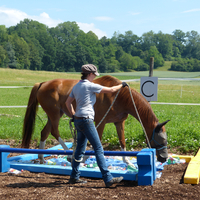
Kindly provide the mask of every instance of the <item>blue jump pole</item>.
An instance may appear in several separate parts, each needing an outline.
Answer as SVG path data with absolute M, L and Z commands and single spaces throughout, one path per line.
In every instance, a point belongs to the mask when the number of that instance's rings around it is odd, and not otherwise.
M 54 155 L 52 154 L 61 155 L 72 155 L 73 153 L 73 151 L 69 150 L 52 150 L 32 149 L 28 149 L 10 148 L 2 147 L 1 149 L 0 147 L 0 152 L 20 153 L 38 154 L 47 154 Z M 140 151 L 129 152 L 117 151 L 104 151 L 104 155 L 107 156 L 137 156 L 137 155 Z M 87 151 L 86 150 L 85 155 L 95 155 L 95 152 L 93 151 Z

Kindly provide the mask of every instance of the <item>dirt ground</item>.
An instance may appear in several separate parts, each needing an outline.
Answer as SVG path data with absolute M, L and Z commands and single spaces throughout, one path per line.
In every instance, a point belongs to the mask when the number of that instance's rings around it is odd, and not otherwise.
M 112 188 L 106 188 L 102 179 L 83 178 L 81 179 L 87 180 L 87 184 L 80 184 L 72 185 L 68 184 L 69 176 L 54 175 L 42 173 L 32 173 L 28 171 L 23 171 L 20 175 L 15 175 L 7 173 L 0 173 L 0 199 L 18 199 L 16 200 L 23 199 L 21 200 L 30 199 L 46 199 L 81 199 L 79 200 L 88 199 L 92 200 L 95 199 L 105 200 L 110 199 L 131 199 L 166 199 L 164 200 L 173 199 L 200 199 L 200 184 L 196 185 L 186 184 L 183 183 L 183 179 L 184 173 L 187 167 L 187 164 L 176 164 L 172 165 L 166 165 L 163 170 L 161 178 L 157 178 L 152 186 L 138 186 L 136 181 L 123 181 L 120 183 L 111 187 Z M 0 144 L 8 144 L 12 147 L 16 147 L 18 146 L 15 142 L 11 141 L 4 141 L 0 140 Z M 33 144 L 30 148 L 36 148 Z

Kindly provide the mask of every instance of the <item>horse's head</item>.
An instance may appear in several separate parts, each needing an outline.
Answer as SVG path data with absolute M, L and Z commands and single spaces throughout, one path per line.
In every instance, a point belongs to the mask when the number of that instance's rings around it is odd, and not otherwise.
M 162 123 L 158 123 L 154 130 L 153 131 L 152 137 L 150 143 L 151 147 L 156 149 L 157 159 L 158 161 L 163 163 L 164 162 L 166 161 L 168 157 L 167 144 L 167 135 L 163 126 L 169 121 L 171 120 L 168 120 Z

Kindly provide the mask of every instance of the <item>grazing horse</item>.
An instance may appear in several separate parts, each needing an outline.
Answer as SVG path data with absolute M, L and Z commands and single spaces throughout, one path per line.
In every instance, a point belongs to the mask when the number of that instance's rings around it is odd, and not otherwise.
M 40 104 L 42 108 L 46 113 L 48 117 L 48 121 L 41 132 L 41 138 L 39 148 L 44 149 L 46 140 L 50 133 L 56 138 L 66 151 L 68 148 L 60 137 L 58 128 L 60 119 L 64 113 L 69 116 L 69 112 L 65 104 L 66 101 L 74 85 L 78 83 L 78 80 L 64 79 L 56 79 L 49 81 L 35 84 L 32 89 L 30 96 L 24 120 L 23 133 L 22 147 L 29 148 L 31 137 L 35 123 L 35 118 L 37 110 L 38 104 Z M 100 139 L 102 138 L 103 131 L 106 123 L 114 123 L 119 139 L 121 150 L 125 151 L 126 149 L 124 130 L 125 121 L 129 114 L 139 120 L 131 98 L 130 91 L 131 91 L 136 107 L 152 148 L 156 148 L 157 158 L 160 162 L 165 162 L 168 156 L 167 151 L 167 137 L 164 125 L 170 120 L 168 120 L 160 124 L 150 105 L 142 95 L 136 91 L 127 87 L 121 89 L 118 96 L 111 109 L 105 118 L 101 123 L 97 129 Z M 102 119 L 112 103 L 117 93 L 108 93 L 96 94 L 96 102 L 94 106 L 95 114 L 95 124 L 97 125 Z M 92 82 L 109 87 L 120 84 L 121 81 L 111 76 L 105 76 L 96 79 Z M 43 155 L 38 155 L 42 163 L 44 159 Z M 124 162 L 128 163 L 127 159 L 124 158 Z M 76 106 L 74 100 L 74 107 Z

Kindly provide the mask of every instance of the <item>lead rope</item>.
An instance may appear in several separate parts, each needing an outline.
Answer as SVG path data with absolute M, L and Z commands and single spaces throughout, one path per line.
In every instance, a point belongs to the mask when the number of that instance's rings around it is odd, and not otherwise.
M 105 118 L 109 112 L 115 102 L 118 95 L 121 89 L 121 87 L 118 91 L 118 92 L 115 97 L 115 98 L 107 111 L 102 119 L 96 127 L 97 129 L 99 126 Z
M 74 156 L 77 144 L 77 132 L 75 127 L 73 127 L 72 123 L 72 119 L 70 119 L 69 124 L 71 132 L 71 134 L 73 138 L 74 142 L 73 143 L 73 149 L 72 160 L 74 159 L 76 162 L 81 162 L 83 160 L 83 156 L 80 160 L 76 160 Z M 72 161 L 71 163 L 72 166 Z
M 145 135 L 149 148 L 151 148 L 151 147 L 147 134 L 142 122 L 137 109 L 132 95 L 130 87 L 128 86 L 130 94 L 132 101 L 133 104 L 137 115 L 140 123 L 142 127 L 145 134 Z

